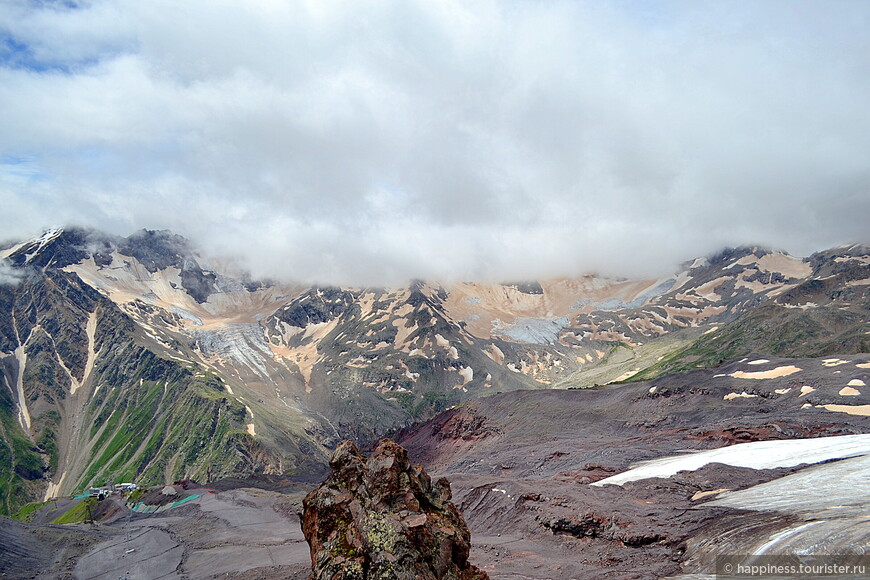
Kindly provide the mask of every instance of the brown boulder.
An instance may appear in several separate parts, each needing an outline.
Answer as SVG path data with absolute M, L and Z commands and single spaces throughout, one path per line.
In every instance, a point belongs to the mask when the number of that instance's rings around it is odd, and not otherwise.
M 470 533 L 461 514 L 452 503 L 449 483 L 443 478 L 433 484 L 421 466 L 410 466 L 405 448 L 385 438 L 367 460 L 352 441 L 344 441 L 339 444 L 330 460 L 331 474 L 321 486 L 309 493 L 304 500 L 303 532 L 310 546 L 312 562 L 312 580 L 488 580 L 487 574 L 469 564 Z

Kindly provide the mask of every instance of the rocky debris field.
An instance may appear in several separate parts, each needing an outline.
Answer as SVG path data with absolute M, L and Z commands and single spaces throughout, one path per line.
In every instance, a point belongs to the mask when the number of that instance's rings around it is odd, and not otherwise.
M 354 486 L 367 488 L 368 502 L 403 524 L 395 529 L 405 534 L 427 512 L 423 504 L 438 502 L 437 483 L 420 497 L 425 479 L 411 464 L 421 463 L 434 481 L 446 476 L 472 537 L 468 560 L 494 580 L 697 577 L 711 574 L 715 555 L 731 553 L 785 553 L 812 548 L 838 554 L 870 546 L 870 527 L 864 521 L 870 495 L 865 476 L 870 457 L 862 434 L 870 433 L 870 357 L 863 355 L 813 359 L 780 359 L 751 356 L 712 369 L 688 372 L 653 381 L 586 390 L 511 392 L 465 404 L 394 436 L 409 454 L 381 449 L 368 459 L 346 448 L 332 468 L 353 478 L 334 475 L 326 488 L 350 509 Z M 270 475 L 248 480 L 227 480 L 208 487 L 188 487 L 183 494 L 198 497 L 152 514 L 132 513 L 120 504 L 100 524 L 48 525 L 68 504 L 46 505 L 29 525 L 2 518 L 0 572 L 7 578 L 89 579 L 180 578 L 307 579 L 311 573 L 311 554 L 300 524 L 304 496 L 313 488 Z M 676 474 L 655 467 L 654 476 L 634 480 L 623 475 L 638 465 L 661 466 L 665 458 L 682 466 Z M 757 442 L 783 442 L 812 438 L 804 453 L 780 445 L 752 446 Z M 730 451 L 709 463 L 698 453 L 725 447 Z M 388 482 L 415 480 L 422 489 L 414 492 Z M 383 473 L 385 487 L 362 482 L 374 472 Z M 336 531 L 319 523 L 309 529 Z M 326 495 L 312 495 L 312 507 Z
M 870 546 L 870 532 L 861 520 L 868 507 L 866 486 L 862 483 L 867 450 L 857 444 L 851 453 L 837 452 L 846 436 L 870 432 L 867 409 L 867 355 L 820 359 L 776 359 L 751 356 L 709 371 L 699 370 L 652 381 L 587 391 L 517 392 L 468 403 L 398 436 L 413 461 L 422 461 L 435 477 L 446 476 L 453 485 L 454 497 L 471 528 L 474 546 L 471 559 L 493 578 L 514 579 L 656 578 L 711 574 L 717 554 L 791 551 L 811 548 L 837 554 Z M 756 469 L 713 462 L 696 469 L 614 485 L 595 485 L 640 463 L 671 457 L 684 458 L 700 451 L 736 445 L 733 454 Z M 744 443 L 827 437 L 808 467 L 799 456 L 790 461 L 779 454 L 747 461 L 745 457 L 760 453 Z

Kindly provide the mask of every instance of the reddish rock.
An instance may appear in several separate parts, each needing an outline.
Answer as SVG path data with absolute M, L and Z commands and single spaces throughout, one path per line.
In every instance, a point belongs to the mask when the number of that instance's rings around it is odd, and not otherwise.
M 312 562 L 312 580 L 488 580 L 486 573 L 469 564 L 470 533 L 461 514 L 452 502 L 449 483 L 443 478 L 433 484 L 421 466 L 410 466 L 405 448 L 387 439 L 382 441 L 368 459 L 362 456 L 354 443 L 347 441 L 340 443 L 330 460 L 331 474 L 321 486 L 307 495 L 304 501 L 303 532 L 310 546 Z

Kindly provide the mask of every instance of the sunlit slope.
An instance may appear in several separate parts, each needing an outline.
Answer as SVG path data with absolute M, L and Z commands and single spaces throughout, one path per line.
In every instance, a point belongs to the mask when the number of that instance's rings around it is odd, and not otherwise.
M 741 357 L 753 352 L 780 356 L 807 357 L 870 352 L 870 249 L 866 246 L 851 246 L 814 254 L 808 261 L 814 270 L 806 279 L 763 302 L 730 323 L 705 334 L 689 345 L 665 357 L 636 375 L 635 379 L 650 378 L 693 368 L 715 366 L 725 361 Z

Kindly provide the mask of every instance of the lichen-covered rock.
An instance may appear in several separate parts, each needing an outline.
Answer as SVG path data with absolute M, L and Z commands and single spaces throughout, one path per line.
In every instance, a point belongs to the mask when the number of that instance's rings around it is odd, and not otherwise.
M 452 503 L 449 483 L 443 478 L 433 484 L 421 466 L 410 466 L 405 448 L 385 438 L 367 460 L 352 441 L 344 441 L 338 445 L 330 461 L 331 474 L 320 487 L 308 494 L 304 501 L 303 532 L 310 546 L 312 561 L 312 580 L 488 580 L 486 573 L 469 564 L 470 534 L 461 514 Z

